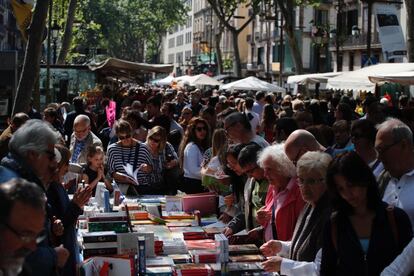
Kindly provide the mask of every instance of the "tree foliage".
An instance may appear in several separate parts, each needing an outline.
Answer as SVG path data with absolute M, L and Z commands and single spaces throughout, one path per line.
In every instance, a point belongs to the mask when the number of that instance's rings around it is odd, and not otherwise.
M 168 29 L 177 24 L 181 24 L 185 21 L 187 14 L 187 9 L 183 0 L 114 0 L 110 1 L 104 0 L 89 0 L 80 3 L 77 15 L 77 21 L 81 22 L 80 26 L 75 26 L 74 31 L 75 36 L 74 43 L 76 46 L 74 53 L 82 53 L 84 49 L 90 49 L 102 48 L 107 50 L 108 55 L 118 58 L 134 61 L 141 61 L 148 60 L 157 61 L 152 57 L 158 55 L 160 49 L 162 36 Z M 144 57 L 145 52 L 149 55 Z

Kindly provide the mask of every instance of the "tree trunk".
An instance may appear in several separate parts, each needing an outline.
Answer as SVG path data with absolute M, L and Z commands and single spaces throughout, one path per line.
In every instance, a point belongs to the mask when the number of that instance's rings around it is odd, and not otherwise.
M 233 69 L 236 76 L 236 77 L 240 78 L 242 77 L 241 68 L 241 62 L 239 49 L 238 42 L 238 36 L 239 32 L 234 30 L 231 30 L 231 32 L 233 43 L 234 58 L 233 61 Z
M 19 112 L 28 112 L 31 97 L 35 82 L 39 75 L 40 63 L 41 49 L 48 11 L 49 3 L 50 0 L 46 0 L 42 1 L 37 1 L 32 18 L 32 20 L 28 32 L 28 39 L 22 71 L 17 89 L 16 97 L 15 97 L 12 114 L 13 115 Z
M 297 39 L 296 38 L 295 33 L 292 28 L 285 28 L 285 33 L 287 34 L 289 45 L 294 63 L 295 65 L 295 74 L 302 74 L 303 72 L 303 65 L 302 58 L 300 50 Z
M 216 60 L 217 64 L 218 74 L 223 74 L 224 70 L 223 69 L 222 58 L 222 54 L 220 46 L 223 30 L 224 32 L 224 27 L 220 24 L 218 32 L 215 35 L 215 40 L 216 56 Z
M 62 45 L 57 62 L 57 64 L 65 64 L 65 61 L 68 53 L 70 49 L 72 39 L 73 25 L 77 3 L 77 0 L 70 0 L 69 6 L 68 9 L 68 13 L 65 26 L 65 29 L 62 41 Z
M 407 13 L 407 47 L 408 53 L 407 57 L 409 62 L 414 62 L 414 4 L 413 0 L 405 0 L 405 2 Z

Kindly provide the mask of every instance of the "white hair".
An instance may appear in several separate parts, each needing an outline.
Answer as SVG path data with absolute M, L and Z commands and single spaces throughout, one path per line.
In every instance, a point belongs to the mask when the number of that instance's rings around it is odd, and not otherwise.
M 86 115 L 82 114 L 77 116 L 76 117 L 74 121 L 74 126 L 78 124 L 79 123 L 84 123 L 87 125 L 85 126 L 90 126 L 90 118 Z
M 49 124 L 43 121 L 36 119 L 31 119 L 25 123 L 13 134 L 11 139 L 9 143 L 9 149 L 11 153 L 14 153 L 22 157 L 24 157 L 28 151 L 42 152 L 47 150 L 50 145 L 55 145 L 58 141 L 59 137 L 58 133 L 53 130 Z
M 306 173 L 310 172 L 315 171 L 321 175 L 321 176 L 325 177 L 329 165 L 332 159 L 332 157 L 328 154 L 323 152 L 317 151 L 308 151 L 298 160 L 296 168 L 298 173 L 300 171 Z
M 391 131 L 392 136 L 394 142 L 398 142 L 404 139 L 405 139 L 411 144 L 413 144 L 413 135 L 411 130 L 406 124 L 399 120 L 394 118 L 387 118 L 384 122 L 378 125 L 377 126 L 377 130 L 380 131 Z
M 270 160 L 275 165 L 275 169 L 281 174 L 287 177 L 292 177 L 296 176 L 296 170 L 294 164 L 290 161 L 285 153 L 284 148 L 284 142 L 279 144 L 272 145 L 263 149 L 263 150 L 259 155 L 258 162 L 259 166 L 263 168 L 266 161 Z

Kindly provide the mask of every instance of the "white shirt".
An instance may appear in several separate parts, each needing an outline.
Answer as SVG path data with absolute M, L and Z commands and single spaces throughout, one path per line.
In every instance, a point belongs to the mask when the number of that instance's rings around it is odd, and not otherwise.
M 170 127 L 169 133 L 170 132 L 172 132 L 173 130 L 177 130 L 181 133 L 182 137 L 184 135 L 184 131 L 181 125 L 178 124 L 175 120 L 171 120 Z
M 387 187 L 384 193 L 383 200 L 384 201 L 389 204 L 398 207 L 402 209 L 406 212 L 410 219 L 412 226 L 414 226 L 414 170 L 413 170 L 401 176 L 399 180 L 393 177 L 391 178 Z
M 290 275 L 295 276 L 299 275 L 314 276 L 319 276 L 320 272 L 321 259 L 322 255 L 322 249 L 319 249 L 315 258 L 314 262 L 298 261 L 294 261 L 289 259 L 283 258 L 281 263 L 280 274 L 289 276 Z M 283 248 L 283 244 L 282 242 L 282 246 Z
M 203 160 L 203 155 L 197 145 L 192 142 L 189 142 L 191 143 L 187 144 L 184 150 L 183 167 L 184 173 L 184 177 L 201 180 L 201 164 Z
M 381 276 L 403 276 L 408 275 L 414 271 L 414 239 L 412 239 L 410 243 L 406 246 L 402 253 L 387 267 L 384 270 L 381 274 Z
M 263 103 L 263 105 L 255 101 L 252 108 L 252 111 L 258 114 L 259 116 L 260 118 L 263 111 L 264 105 Z
M 269 144 L 264 138 L 258 135 L 255 135 L 251 141 L 249 142 L 253 142 L 260 146 L 261 148 L 265 148 L 270 145 Z
M 245 113 L 248 117 L 248 114 L 251 114 L 252 118 L 252 119 L 249 120 L 251 127 L 253 133 L 256 134 L 257 132 L 257 128 L 260 122 L 260 118 L 258 114 L 250 110 L 246 110 Z

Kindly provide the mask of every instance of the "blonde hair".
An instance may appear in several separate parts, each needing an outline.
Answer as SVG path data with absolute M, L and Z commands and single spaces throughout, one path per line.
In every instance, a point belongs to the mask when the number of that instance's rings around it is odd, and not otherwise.
M 218 156 L 220 163 L 224 165 L 226 162 L 226 153 L 228 145 L 228 141 L 227 137 L 226 132 L 224 129 L 220 128 L 215 130 L 214 131 L 212 138 L 212 156 Z
M 150 138 L 156 136 L 158 136 L 160 140 L 159 143 L 159 147 L 158 151 L 159 153 L 163 152 L 166 146 L 167 140 L 167 135 L 166 131 L 163 127 L 159 126 L 156 126 L 149 130 L 149 131 L 147 135 L 146 142 L 148 144 Z

